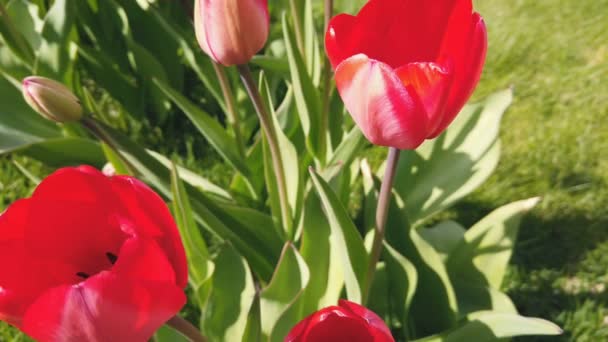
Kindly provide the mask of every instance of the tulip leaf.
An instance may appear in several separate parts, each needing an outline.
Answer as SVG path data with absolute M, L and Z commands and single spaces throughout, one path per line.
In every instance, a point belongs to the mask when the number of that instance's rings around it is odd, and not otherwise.
M 154 336 L 154 342 L 190 342 L 188 338 L 183 335 L 169 326 L 165 325 L 158 330 Z
M 250 176 L 250 171 L 238 151 L 234 139 L 229 136 L 221 125 L 207 113 L 193 104 L 192 102 L 163 82 L 155 78 L 155 83 L 186 115 L 199 131 L 223 158 L 239 172 L 246 177 Z
M 261 292 L 260 302 L 262 315 L 261 320 L 262 333 L 272 341 L 282 341 L 292 327 L 297 321 L 290 324 L 277 325 L 278 321 L 298 298 L 308 284 L 310 277 L 309 269 L 302 257 L 291 243 L 286 243 L 272 278 L 268 285 Z
M 461 317 L 477 311 L 490 310 L 494 312 L 498 312 L 514 314 L 518 313 L 514 304 L 508 296 L 499 290 L 486 286 L 468 283 L 465 281 L 455 280 L 453 282 L 457 297 L 459 306 L 459 314 Z
M 445 261 L 450 253 L 460 242 L 464 237 L 466 229 L 459 224 L 453 221 L 444 221 L 432 227 L 419 230 L 419 232 L 422 238 L 426 240 L 437 252 L 445 263 Z
M 320 83 L 321 75 L 321 70 L 323 61 L 321 57 L 318 39 L 318 35 L 315 26 L 315 16 L 313 10 L 313 0 L 304 0 L 304 33 L 305 45 L 304 49 L 306 56 L 306 65 L 308 73 L 312 80 L 314 86 L 318 88 Z
M 210 286 L 208 297 L 201 309 L 201 326 L 203 332 L 210 341 L 226 342 L 241 341 L 247 329 L 249 313 L 256 295 L 254 280 L 246 260 L 230 245 L 224 245 L 214 261 L 216 267 L 208 287 Z
M 0 13 L 0 34 L 4 42 L 8 47 L 12 53 L 29 66 L 33 65 L 34 59 L 34 53 L 33 46 L 39 46 L 35 43 L 30 45 L 28 38 L 40 41 L 39 35 L 35 30 L 34 20 L 39 19 L 34 17 L 27 11 L 29 6 L 36 7 L 36 5 L 28 3 L 24 1 L 11 1 L 6 5 L 0 3 L 0 10 L 7 13 Z M 24 20 L 26 18 L 31 20 Z
M 480 342 L 488 342 L 520 336 L 533 335 L 560 335 L 563 331 L 556 325 L 543 319 L 526 317 L 515 314 L 481 311 L 468 316 L 468 321 L 460 326 L 454 329 L 438 335 L 433 336 L 413 341 L 416 342 L 467 342 L 471 341 Z
M 213 272 L 214 266 L 210 259 L 206 243 L 202 236 L 200 231 L 195 222 L 189 198 L 186 190 L 179 176 L 178 169 L 174 163 L 171 170 L 171 181 L 173 196 L 173 212 L 184 246 L 188 262 L 190 283 L 193 289 L 197 291 Z
M 391 303 L 404 331 L 404 336 L 409 337 L 413 334 L 409 331 L 410 309 L 415 292 L 418 285 L 418 274 L 414 265 L 396 250 L 385 242 L 383 255 L 386 265 L 388 281 L 390 282 L 389 290 Z
M 260 76 L 259 86 L 262 99 L 264 100 L 269 111 L 277 140 L 281 162 L 283 166 L 288 200 L 292 218 L 300 214 L 296 211 L 301 207 L 302 195 L 302 190 L 300 184 L 300 173 L 298 153 L 295 147 L 283 131 L 277 119 L 267 81 L 263 73 Z M 269 188 L 268 191 L 270 199 L 271 205 L 274 208 L 275 216 L 280 223 L 281 221 L 281 216 L 279 204 L 277 179 L 271 158 L 270 151 L 267 145 L 267 141 L 264 139 L 264 154 L 266 183 Z M 288 227 L 284 227 L 289 235 Z
M 50 8 L 46 15 L 40 35 L 42 39 L 40 46 L 36 51 L 36 59 L 34 67 L 33 74 L 49 77 L 69 85 L 71 84 L 72 63 L 75 56 L 75 50 L 71 48 L 71 33 L 75 18 L 75 13 L 73 0 L 56 0 Z
M 68 137 L 62 138 L 49 139 L 25 146 L 16 151 L 38 160 L 51 167 L 60 167 L 86 164 L 101 168 L 105 162 L 105 158 L 102 149 L 98 143 L 89 139 Z
M 315 156 L 319 159 L 323 160 L 326 152 L 325 147 L 320 145 L 322 140 L 320 134 L 326 134 L 326 132 L 321 132 L 320 126 L 321 120 L 321 104 L 318 92 L 308 72 L 304 62 L 296 44 L 294 34 L 287 21 L 285 13 L 282 19 L 283 32 L 290 70 L 291 80 L 293 88 L 300 121 L 306 137 L 306 145 L 311 154 Z
M 333 238 L 332 247 L 338 250 L 341 257 L 342 267 L 344 274 L 347 296 L 350 301 L 361 303 L 366 277 L 368 256 L 361 237 L 343 205 L 339 201 L 336 195 L 330 187 L 312 168 L 310 171 L 312 181 L 322 203 L 325 215 L 331 228 Z
M 436 139 L 427 141 L 415 151 L 403 151 L 395 179 L 394 187 L 405 201 L 404 209 L 410 221 L 415 224 L 435 213 L 448 207 L 474 190 L 487 179 L 498 163 L 500 149 L 498 134 L 501 117 L 512 101 L 512 90 L 506 90 L 491 95 L 482 102 L 465 106 L 455 120 L 445 132 Z
M 497 289 L 501 286 L 508 263 L 512 254 L 522 216 L 539 202 L 537 197 L 525 200 L 514 202 L 498 208 L 478 222 L 465 233 L 464 237 L 449 255 L 446 264 L 452 278 L 462 280 L 480 286 L 487 286 Z
M 415 333 L 417 336 L 437 333 L 446 329 L 450 329 L 455 325 L 458 311 L 458 304 L 455 292 L 447 270 L 439 254 L 427 241 L 422 238 L 417 229 L 410 225 L 407 217 L 403 215 L 402 207 L 403 203 L 397 192 L 393 192 L 393 196 L 390 204 L 386 229 L 386 241 L 398 252 L 415 266 L 418 276 L 418 285 L 411 304 L 409 317 L 413 320 L 417 329 Z M 371 199 L 377 196 L 378 189 L 376 184 Z M 371 206 L 375 212 L 375 204 Z

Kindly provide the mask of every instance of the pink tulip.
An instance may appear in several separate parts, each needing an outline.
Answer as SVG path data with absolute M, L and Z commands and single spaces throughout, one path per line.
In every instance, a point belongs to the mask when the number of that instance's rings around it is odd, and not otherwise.
M 225 66 L 245 64 L 265 45 L 269 30 L 268 0 L 195 0 L 194 18 L 196 37 L 203 51 L 215 61 Z

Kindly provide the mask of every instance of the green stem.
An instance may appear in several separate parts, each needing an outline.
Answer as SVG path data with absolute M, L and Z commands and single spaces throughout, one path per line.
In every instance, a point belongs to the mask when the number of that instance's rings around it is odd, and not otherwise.
M 328 134 L 329 118 L 330 92 L 331 69 L 331 65 L 327 56 L 325 58 L 325 65 L 323 71 L 323 91 L 322 100 L 321 125 L 321 146 L 326 146 L 326 142 Z M 325 24 L 324 29 L 327 33 L 328 26 L 332 16 L 333 16 L 333 0 L 325 0 L 325 5 L 324 20 Z
M 376 228 L 368 265 L 366 287 L 363 299 L 363 306 L 369 297 L 369 294 L 375 274 L 378 261 L 379 261 L 383 245 L 385 233 L 385 229 L 390 203 L 392 186 L 400 154 L 400 150 L 390 146 L 387 160 L 385 174 L 382 183 L 378 199 L 378 203 L 376 211 Z
M 110 135 L 107 134 L 103 126 L 93 118 L 88 115 L 84 115 L 80 122 L 87 129 L 97 138 L 107 144 L 110 148 L 114 150 L 116 154 L 121 160 L 124 164 L 127 169 L 128 173 L 133 176 L 137 176 L 137 170 L 121 152 L 119 146 Z
M 179 332 L 193 342 L 207 342 L 207 340 L 196 327 L 186 320 L 177 315 L 172 318 L 166 323 L 168 325 L 174 329 Z
M 283 166 L 282 159 L 275 130 L 270 116 L 262 100 L 258 89 L 249 69 L 248 65 L 239 65 L 237 68 L 248 94 L 252 101 L 258 116 L 262 130 L 266 137 L 269 147 L 272 159 L 273 166 L 277 181 L 277 188 L 278 188 L 282 222 L 290 238 L 292 235 L 292 225 L 287 193 L 285 173 Z
M 227 112 L 228 121 L 233 131 L 238 151 L 243 159 L 245 156 L 245 149 L 240 128 L 240 122 L 236 107 L 236 102 L 227 77 L 225 71 L 222 66 L 212 60 L 212 64 L 216 73 L 225 101 Z
M 295 0 L 290 0 L 290 6 L 294 22 L 294 27 L 298 48 L 301 54 L 303 59 L 305 60 L 304 38 L 302 32 L 302 25 L 300 20 L 300 16 L 297 5 Z

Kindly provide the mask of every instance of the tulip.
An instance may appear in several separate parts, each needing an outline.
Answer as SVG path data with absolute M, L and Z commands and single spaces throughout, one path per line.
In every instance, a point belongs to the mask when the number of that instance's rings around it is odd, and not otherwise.
M 60 83 L 44 77 L 32 76 L 25 78 L 22 82 L 22 92 L 25 100 L 33 109 L 47 119 L 60 123 L 78 121 L 82 116 L 82 108 L 79 100 L 67 87 Z
M 416 0 L 370 0 L 356 16 L 341 14 L 331 19 L 325 38 L 326 50 L 335 73 L 336 86 L 349 112 L 366 137 L 374 144 L 404 149 L 414 149 L 426 139 L 431 139 L 441 134 L 453 120 L 471 95 L 480 77 L 486 53 L 487 39 L 485 24 L 479 14 L 473 12 L 472 0 L 436 0 L 432 1 Z
M 297 324 L 290 332 L 284 342 L 335 342 L 339 341 L 360 342 L 395 342 L 388 328 L 379 316 L 362 306 L 345 300 L 340 300 L 338 306 L 330 306 L 314 313 Z
M 227 66 L 246 64 L 265 45 L 269 31 L 269 23 L 268 0 L 195 0 L 194 21 L 196 36 L 202 50 L 218 63 Z
M 16 201 L 0 217 L 0 319 L 12 324 L 39 342 L 114 341 L 148 341 L 157 329 L 177 313 L 186 301 L 184 289 L 187 284 L 187 267 L 184 250 L 175 224 L 166 205 L 159 196 L 137 179 L 125 176 L 108 177 L 92 167 L 82 166 L 75 168 L 63 168 L 44 179 L 29 198 Z

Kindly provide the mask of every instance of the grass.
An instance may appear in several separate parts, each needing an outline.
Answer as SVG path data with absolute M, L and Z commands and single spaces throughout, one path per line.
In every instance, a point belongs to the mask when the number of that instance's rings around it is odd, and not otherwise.
M 492 92 L 510 86 L 515 88 L 515 101 L 504 118 L 501 130 L 502 158 L 497 170 L 485 185 L 452 210 L 451 214 L 464 224 L 471 224 L 496 207 L 515 200 L 542 195 L 543 201 L 525 218 L 507 279 L 504 286 L 522 314 L 541 317 L 554 321 L 565 329 L 564 336 L 548 338 L 530 337 L 521 341 L 600 341 L 608 339 L 608 212 L 608 41 L 605 36 L 608 31 L 607 0 L 522 0 L 498 1 L 476 0 L 476 9 L 485 17 L 489 35 L 489 52 L 483 76 L 474 98 L 479 99 Z M 0 158 L 0 210 L 19 197 L 27 196 L 33 184 L 24 178 L 7 158 Z M 47 172 L 37 164 L 19 158 L 27 168 L 37 172 Z M 10 330 L 0 328 L 0 341 L 10 341 Z

